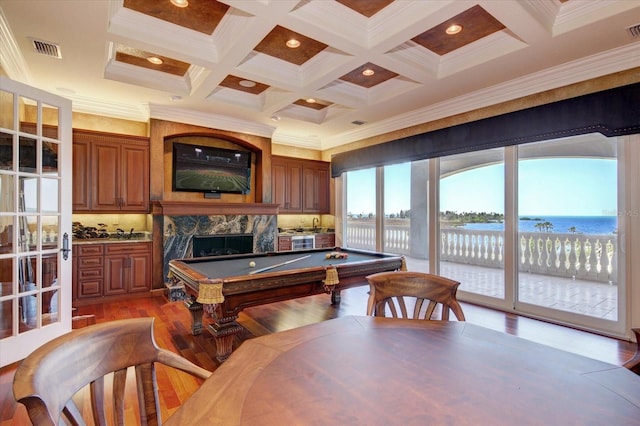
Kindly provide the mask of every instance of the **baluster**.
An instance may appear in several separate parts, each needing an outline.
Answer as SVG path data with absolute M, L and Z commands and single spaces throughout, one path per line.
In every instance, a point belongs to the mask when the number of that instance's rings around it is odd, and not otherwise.
M 539 268 L 542 267 L 542 263 L 543 247 L 543 241 L 541 237 L 537 237 L 537 241 L 536 248 L 537 252 L 536 254 L 537 260 L 536 258 L 536 263 Z
M 610 277 L 614 270 L 613 265 L 615 249 L 615 247 L 611 240 L 608 240 L 606 244 L 606 257 L 608 261 L 607 268 L 607 273 L 608 273 Z M 613 284 L 611 280 L 609 280 L 609 284 Z
M 581 243 L 578 237 L 575 238 L 574 244 L 575 264 L 575 268 L 576 274 L 577 276 L 582 266 L 581 259 L 580 257 L 582 252 L 581 247 Z
M 596 271 L 599 275 L 600 274 L 602 270 L 602 245 L 599 239 L 597 239 L 595 245 L 596 266 Z
M 559 269 L 561 264 L 561 242 L 558 237 L 556 237 L 555 242 L 555 257 L 554 262 L 556 269 Z
M 551 239 L 547 236 L 545 243 L 545 264 L 547 268 L 551 268 L 551 252 L 552 254 L 553 243 Z
M 477 257 L 477 243 L 478 239 L 476 234 L 472 234 L 471 237 L 471 258 L 474 259 Z
M 469 257 L 469 238 L 468 234 L 464 234 L 462 242 L 464 247 L 464 257 L 467 258 Z
M 565 272 L 569 272 L 570 270 L 570 266 L 571 266 L 570 262 L 571 244 L 568 238 L 566 238 L 564 242 L 564 251 L 565 257 L 564 262 Z
M 496 252 L 495 254 L 496 246 L 496 238 L 493 234 L 490 238 L 490 259 L 493 263 L 495 261 L 496 257 Z
M 584 267 L 586 272 L 588 273 L 593 269 L 592 266 L 593 261 L 592 256 L 593 252 L 592 251 L 592 245 L 589 239 L 587 238 L 586 237 L 584 244 L 584 254 L 585 258 Z

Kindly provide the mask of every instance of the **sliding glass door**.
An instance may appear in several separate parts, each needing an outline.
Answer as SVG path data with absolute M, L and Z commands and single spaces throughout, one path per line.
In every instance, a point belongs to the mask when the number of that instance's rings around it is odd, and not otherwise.
M 619 273 L 619 263 L 621 259 L 621 245 L 618 236 L 619 227 L 618 214 L 620 203 L 618 199 L 619 176 L 618 163 L 618 141 L 614 138 L 606 138 L 598 133 L 565 139 L 518 146 L 518 242 L 518 264 L 516 310 L 539 315 L 550 316 L 571 323 L 578 322 L 586 327 L 605 330 L 615 329 L 621 317 L 621 285 Z
M 624 223 L 640 216 L 628 217 L 625 201 L 638 202 L 638 188 L 630 183 L 631 167 L 623 168 L 624 149 L 622 140 L 591 134 L 367 169 L 346 173 L 346 242 L 348 247 L 388 252 L 405 255 L 410 270 L 438 273 L 461 282 L 457 295 L 462 300 L 615 335 L 624 335 L 625 311 L 624 237 Z
M 468 293 L 467 297 L 476 300 L 485 300 L 493 304 L 502 305 L 505 298 L 505 240 L 504 236 L 505 210 L 504 184 L 505 180 L 504 149 L 495 149 L 440 158 L 439 203 L 439 223 L 440 227 L 439 244 L 439 274 L 460 281 L 459 293 Z

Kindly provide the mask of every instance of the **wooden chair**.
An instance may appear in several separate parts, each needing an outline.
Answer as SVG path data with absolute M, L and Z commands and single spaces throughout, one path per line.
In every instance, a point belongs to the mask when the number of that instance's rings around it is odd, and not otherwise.
M 34 425 L 58 425 L 62 417 L 66 417 L 72 424 L 84 424 L 80 411 L 71 398 L 82 388 L 89 384 L 93 420 L 96 425 L 106 425 L 105 400 L 112 402 L 112 407 L 107 409 L 107 413 L 113 413 L 114 424 L 124 424 L 125 404 L 125 384 L 128 367 L 135 367 L 135 377 L 141 425 L 161 424 L 155 363 L 164 364 L 191 374 L 201 379 L 207 379 L 212 373 L 174 353 L 157 347 L 153 331 L 154 318 L 139 318 L 102 323 L 74 330 L 45 344 L 24 359 L 16 371 L 13 384 L 14 399 L 26 406 L 30 418 Z M 105 387 L 104 376 L 113 373 L 113 382 Z M 109 388 L 113 397 L 104 397 Z
M 464 321 L 465 317 L 462 309 L 456 298 L 457 289 L 460 283 L 442 276 L 418 272 L 395 271 L 378 273 L 367 276 L 370 287 L 370 291 L 367 309 L 367 315 L 385 316 L 386 307 L 390 312 L 393 318 L 403 318 L 431 320 L 436 307 L 440 304 L 441 310 L 440 318 L 434 319 L 448 320 L 450 309 L 459 321 Z M 413 300 L 414 307 L 412 317 L 407 314 L 407 302 Z M 424 301 L 429 302 L 424 309 Z
M 632 331 L 634 332 L 637 346 L 635 354 L 628 361 L 623 364 L 624 367 L 630 370 L 639 375 L 640 375 L 640 328 L 633 328 Z

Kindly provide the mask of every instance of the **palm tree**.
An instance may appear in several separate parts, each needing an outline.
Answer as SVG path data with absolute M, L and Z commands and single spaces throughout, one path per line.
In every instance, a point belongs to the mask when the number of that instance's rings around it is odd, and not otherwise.
M 568 228 L 568 231 L 571 233 L 576 233 L 577 231 L 577 230 L 575 226 L 572 226 Z

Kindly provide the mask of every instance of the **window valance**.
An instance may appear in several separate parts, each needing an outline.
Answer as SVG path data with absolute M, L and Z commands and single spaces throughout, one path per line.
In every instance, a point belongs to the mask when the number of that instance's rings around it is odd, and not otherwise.
M 331 175 L 336 178 L 346 171 L 354 170 L 469 152 L 595 132 L 599 132 L 608 137 L 640 133 L 640 83 L 633 84 L 543 105 L 416 135 L 333 155 L 331 161 Z

